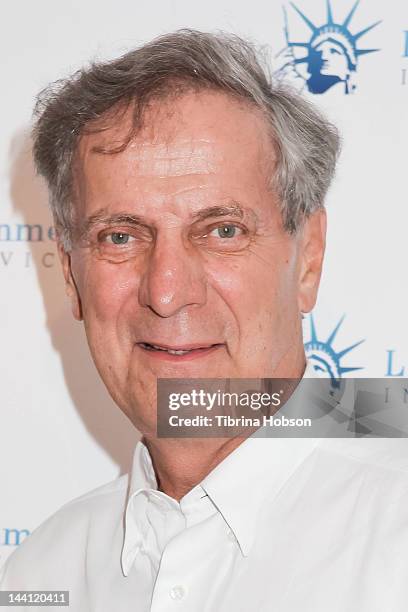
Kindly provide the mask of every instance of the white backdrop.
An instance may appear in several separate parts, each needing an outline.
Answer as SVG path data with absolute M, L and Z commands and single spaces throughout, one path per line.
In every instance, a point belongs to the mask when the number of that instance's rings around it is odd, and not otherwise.
M 232 31 L 268 47 L 273 57 L 286 46 L 282 0 L 208 0 L 202 3 L 185 0 L 159 0 L 147 3 L 125 0 L 78 0 L 25 2 L 17 0 L 2 5 L 6 13 L 0 38 L 2 63 L 2 115 L 0 141 L 0 241 L 1 401 L 0 424 L 0 565 L 25 535 L 65 502 L 127 471 L 137 433 L 110 400 L 91 362 L 81 324 L 72 321 L 53 242 L 45 188 L 33 171 L 28 133 L 35 94 L 49 82 L 67 75 L 92 58 L 111 58 L 159 34 L 182 27 Z M 354 35 L 381 19 L 380 24 L 351 42 L 359 49 L 380 49 L 358 57 L 354 94 L 346 95 L 342 82 L 321 94 L 309 93 L 303 76 L 293 80 L 340 128 L 345 143 L 336 179 L 327 201 L 329 220 L 327 256 L 319 301 L 313 313 L 321 352 L 342 367 L 362 367 L 356 374 L 369 377 L 408 376 L 407 285 L 407 211 L 406 196 L 408 120 L 408 5 L 405 1 L 383 2 L 362 0 L 346 27 Z M 288 35 L 291 42 L 309 42 L 312 29 L 286 1 Z M 296 5 L 316 26 L 328 25 L 326 0 L 297 0 Z M 343 24 L 355 0 L 332 0 L 333 22 Z M 332 344 L 333 354 L 324 343 L 342 316 L 346 316 Z M 284 54 L 275 59 L 275 68 L 279 68 L 291 56 Z M 344 37 L 338 27 L 331 27 L 334 39 Z M 364 338 L 364 342 L 343 355 L 342 351 Z M 305 320 L 305 341 L 309 340 L 309 321 Z M 306 64 L 297 65 L 305 78 Z M 293 62 L 286 71 L 294 78 Z

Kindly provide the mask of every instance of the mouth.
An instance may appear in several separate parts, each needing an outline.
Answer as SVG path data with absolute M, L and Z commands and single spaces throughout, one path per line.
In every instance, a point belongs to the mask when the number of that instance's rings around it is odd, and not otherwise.
M 177 361 L 203 357 L 225 345 L 220 343 L 206 344 L 200 344 L 177 346 L 173 346 L 149 343 L 147 342 L 138 342 L 137 345 L 141 350 L 156 358 Z

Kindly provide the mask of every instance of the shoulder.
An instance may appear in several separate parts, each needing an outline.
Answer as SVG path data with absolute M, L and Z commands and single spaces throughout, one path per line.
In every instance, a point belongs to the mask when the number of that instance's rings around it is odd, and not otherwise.
M 64 514 L 79 518 L 97 518 L 114 508 L 122 511 L 126 501 L 126 497 L 129 484 L 129 475 L 127 474 L 92 490 L 70 501 L 60 508 L 51 518 L 60 514 Z
M 125 508 L 128 485 L 128 474 L 93 490 L 67 503 L 36 528 L 12 554 L 0 571 L 0 586 L 4 589 L 38 588 L 53 587 L 53 576 L 58 582 L 58 576 L 63 574 L 63 567 L 71 574 L 73 563 L 80 563 L 82 567 L 86 560 L 89 548 L 96 544 L 100 538 L 112 539 L 114 533 L 120 532 Z M 44 577 L 47 578 L 44 586 Z
M 408 438 L 364 438 L 332 438 L 322 439 L 319 444 L 319 448 L 330 454 L 350 459 L 352 461 L 371 466 L 375 469 L 389 471 L 407 478 L 408 474 Z
M 400 503 L 404 500 L 404 506 L 408 501 L 408 438 L 328 438 L 321 440 L 317 448 L 317 452 L 320 457 L 319 465 L 325 464 L 325 470 L 330 470 L 334 478 L 336 474 L 352 479 L 364 481 L 366 490 L 370 489 L 372 495 L 378 494 L 382 497 L 386 497 Z

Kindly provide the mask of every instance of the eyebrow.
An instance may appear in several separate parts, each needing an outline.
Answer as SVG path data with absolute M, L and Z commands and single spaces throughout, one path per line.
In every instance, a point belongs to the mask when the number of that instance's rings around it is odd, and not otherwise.
M 125 213 L 109 214 L 106 208 L 103 208 L 88 217 L 81 226 L 80 235 L 88 235 L 95 225 L 105 225 L 124 224 L 128 225 L 148 227 L 148 223 L 144 217 L 137 215 Z M 212 206 L 201 209 L 192 215 L 192 221 L 201 221 L 210 218 L 217 218 L 227 216 L 233 216 L 237 218 L 242 219 L 245 215 L 246 210 L 256 218 L 257 216 L 253 209 L 244 209 L 237 201 L 230 204 L 222 206 Z
M 131 225 L 147 225 L 144 219 L 140 216 L 126 213 L 108 214 L 106 209 L 100 209 L 95 213 L 86 218 L 81 227 L 81 233 L 87 234 L 96 225 L 130 224 Z
M 241 219 L 245 216 L 245 211 L 239 203 L 235 202 L 231 204 L 226 206 L 215 206 L 207 207 L 196 212 L 193 216 L 193 220 L 203 220 L 207 218 L 212 217 L 234 216 Z M 252 214 L 254 212 L 251 210 Z

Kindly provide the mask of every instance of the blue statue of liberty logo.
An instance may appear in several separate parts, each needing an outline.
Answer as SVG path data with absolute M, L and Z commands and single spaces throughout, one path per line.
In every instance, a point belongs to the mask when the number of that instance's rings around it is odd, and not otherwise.
M 318 337 L 314 320 L 312 313 L 309 318 L 310 328 L 310 339 L 304 344 L 306 356 L 311 362 L 315 371 L 321 373 L 322 375 L 330 377 L 333 387 L 339 387 L 339 382 L 344 374 L 362 369 L 362 366 L 343 366 L 341 362 L 343 357 L 362 343 L 365 340 L 361 340 L 341 350 L 336 352 L 333 345 L 336 336 L 344 320 L 344 314 L 340 319 L 327 339 L 323 340 Z
M 279 55 L 283 54 L 286 62 L 277 73 L 278 77 L 290 70 L 295 76 L 304 80 L 308 90 L 315 94 L 322 94 L 335 85 L 343 84 L 345 94 L 351 94 L 356 89 L 355 78 L 359 57 L 379 51 L 379 49 L 359 49 L 357 45 L 360 38 L 378 25 L 381 21 L 376 22 L 353 35 L 348 28 L 360 1 L 356 2 L 341 24 L 334 20 L 331 2 L 327 0 L 327 13 L 326 24 L 317 27 L 292 1 L 290 4 L 312 33 L 308 42 L 290 41 L 287 11 L 284 7 L 286 47 Z M 307 55 L 297 56 L 298 50 L 304 50 Z M 300 70 L 302 63 L 306 68 L 306 73 Z

